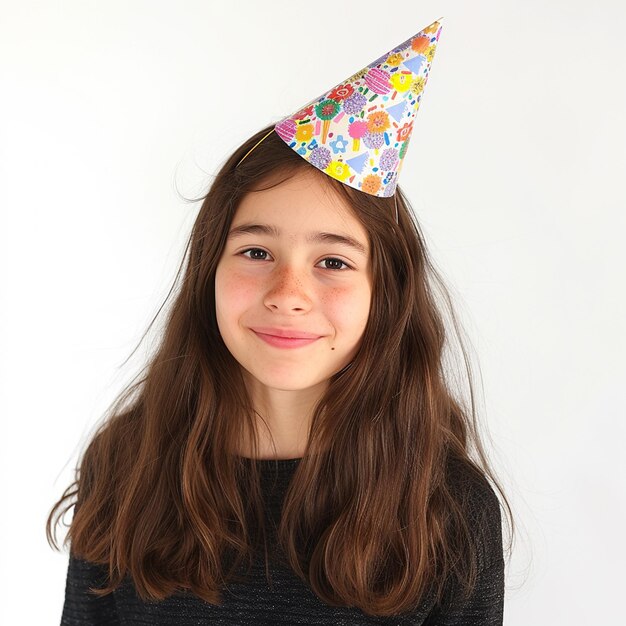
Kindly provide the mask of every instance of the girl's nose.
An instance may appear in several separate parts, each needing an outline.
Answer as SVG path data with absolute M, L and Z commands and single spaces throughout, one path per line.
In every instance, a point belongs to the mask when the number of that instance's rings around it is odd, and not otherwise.
M 281 269 L 274 272 L 264 298 L 264 304 L 270 308 L 290 310 L 294 309 L 307 310 L 311 305 L 311 299 L 309 293 L 308 279 L 300 272 L 291 267 L 286 266 Z

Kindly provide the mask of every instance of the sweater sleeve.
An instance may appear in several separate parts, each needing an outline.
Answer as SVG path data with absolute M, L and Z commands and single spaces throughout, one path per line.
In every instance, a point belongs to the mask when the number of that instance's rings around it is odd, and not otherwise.
M 120 624 L 113 594 L 98 597 L 88 591 L 90 587 L 98 588 L 103 586 L 107 578 L 106 568 L 77 558 L 70 554 L 66 581 L 65 600 L 61 620 L 61 626 L 116 626 Z

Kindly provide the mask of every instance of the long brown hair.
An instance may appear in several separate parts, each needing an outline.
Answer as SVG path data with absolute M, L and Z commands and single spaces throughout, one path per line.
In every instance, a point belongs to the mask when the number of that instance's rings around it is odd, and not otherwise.
M 398 186 L 395 199 L 370 196 L 319 173 L 320 179 L 346 201 L 369 234 L 373 283 L 370 313 L 358 353 L 349 367 L 332 377 L 313 414 L 306 449 L 286 493 L 277 537 L 289 565 L 329 605 L 357 606 L 370 615 L 387 616 L 411 610 L 430 592 L 442 598 L 445 579 L 454 574 L 468 595 L 477 580 L 478 553 L 454 467 L 496 486 L 513 528 L 512 510 L 490 466 L 480 439 L 474 400 L 472 369 L 447 290 L 428 255 L 424 240 L 409 204 Z M 204 197 L 174 283 L 178 284 L 157 349 L 145 367 L 115 400 L 83 452 L 73 481 L 51 510 L 46 523 L 47 540 L 58 550 L 55 524 L 74 505 L 73 518 L 65 540 L 76 557 L 108 566 L 109 582 L 97 595 L 111 593 L 129 572 L 142 600 L 161 600 L 179 590 L 190 590 L 211 604 L 222 604 L 221 584 L 237 579 L 234 572 L 247 557 L 249 566 L 260 535 L 251 535 L 254 527 L 265 538 L 263 504 L 257 467 L 232 452 L 245 439 L 257 450 L 257 423 L 239 366 L 223 342 L 216 324 L 214 278 L 231 222 L 241 198 L 266 184 L 276 184 L 304 168 L 317 171 L 272 132 L 237 166 L 241 158 L 268 132 L 269 126 L 245 141 L 224 163 Z M 448 310 L 461 345 L 470 387 L 469 406 L 456 396 L 444 355 L 450 336 L 444 323 L 444 307 Z

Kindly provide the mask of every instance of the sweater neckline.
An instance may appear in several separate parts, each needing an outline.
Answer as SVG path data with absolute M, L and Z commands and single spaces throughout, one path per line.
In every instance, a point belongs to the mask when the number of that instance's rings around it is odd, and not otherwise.
M 291 467 L 295 465 L 302 460 L 303 457 L 292 458 L 286 459 L 256 459 L 248 457 L 240 457 L 248 463 L 254 463 L 261 468 L 266 467 L 271 467 L 275 466 L 282 467 Z
M 298 467 L 302 457 L 287 459 L 255 459 L 248 457 L 240 457 L 244 460 L 244 465 L 248 467 L 256 466 L 261 476 L 276 476 L 285 479 L 290 479 Z

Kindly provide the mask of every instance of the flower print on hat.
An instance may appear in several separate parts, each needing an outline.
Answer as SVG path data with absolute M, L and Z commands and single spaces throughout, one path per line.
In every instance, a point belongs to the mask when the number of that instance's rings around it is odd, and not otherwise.
M 439 19 L 300 109 L 277 123 L 274 129 L 284 142 L 305 159 L 320 170 L 345 184 L 371 195 L 390 197 L 394 195 L 414 125 L 414 118 L 420 105 L 441 31 Z

